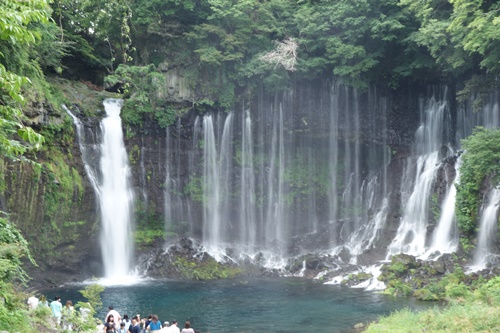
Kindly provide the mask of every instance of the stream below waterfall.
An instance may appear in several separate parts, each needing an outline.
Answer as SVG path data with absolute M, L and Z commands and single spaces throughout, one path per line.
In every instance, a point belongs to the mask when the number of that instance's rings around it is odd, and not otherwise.
M 406 307 L 417 310 L 421 310 L 437 304 L 429 302 L 421 302 L 408 298 L 398 298 L 378 293 L 332 285 L 319 284 L 309 280 L 292 278 L 279 279 L 244 279 L 209 281 L 203 282 L 160 280 L 147 280 L 139 284 L 126 286 L 108 286 L 102 295 L 103 307 L 99 314 L 99 318 L 103 319 L 110 304 L 122 314 L 134 315 L 138 313 L 144 318 L 149 314 L 158 314 L 161 321 L 177 319 L 181 328 L 185 320 L 190 320 L 196 330 L 215 333 L 226 332 L 313 332 L 317 331 L 334 332 L 349 332 L 356 323 L 366 323 L 376 320 L 378 317 Z M 68 299 L 78 301 L 83 299 L 78 291 L 85 287 L 81 285 L 68 285 L 51 291 L 47 296 L 52 298 L 58 293 L 64 302 Z

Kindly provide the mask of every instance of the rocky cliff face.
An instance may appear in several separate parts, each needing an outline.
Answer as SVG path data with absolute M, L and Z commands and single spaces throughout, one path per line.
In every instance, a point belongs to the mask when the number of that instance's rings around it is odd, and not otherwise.
M 135 129 L 136 136 L 127 138 L 126 143 L 133 171 L 137 206 L 138 228 L 166 227 L 168 234 L 206 240 L 215 237 L 225 243 L 251 242 L 251 247 L 271 248 L 281 242 L 287 254 L 296 255 L 301 252 L 323 250 L 347 242 L 348 232 L 341 234 L 353 224 L 368 223 L 377 212 L 376 203 L 369 207 L 355 197 L 368 195 L 359 191 L 345 199 L 346 186 L 367 187 L 370 180 L 377 176 L 384 189 L 372 190 L 388 197 L 387 222 L 372 246 L 366 261 L 382 258 L 399 225 L 401 206 L 400 190 L 404 161 L 411 154 L 415 131 L 419 124 L 419 99 L 427 92 L 412 87 L 402 88 L 397 92 L 372 89 L 364 93 L 326 82 L 314 82 L 296 86 L 293 91 L 273 96 L 259 95 L 231 114 L 233 118 L 230 123 L 228 114 L 213 115 L 214 147 L 216 163 L 225 163 L 231 174 L 225 174 L 223 169 L 214 172 L 227 178 L 217 180 L 221 193 L 209 192 L 205 187 L 208 138 L 204 134 L 206 117 L 193 110 L 168 129 L 162 131 L 153 122 Z M 221 208 L 220 227 L 225 230 L 216 235 L 211 234 L 206 220 L 213 212 L 200 201 L 215 195 L 227 195 L 227 199 L 211 203 Z M 273 216 L 268 202 L 271 196 L 281 191 L 286 204 L 281 207 L 285 212 L 279 217 Z M 252 156 L 243 156 L 245 148 L 245 110 L 249 111 L 251 126 Z M 270 230 L 268 226 L 275 218 L 285 220 L 284 239 L 279 239 L 280 230 Z M 279 175 L 278 164 L 280 144 L 272 143 L 282 140 L 283 175 Z M 337 178 L 339 189 L 332 190 L 327 188 L 332 176 Z M 247 231 L 248 216 L 263 223 L 249 226 L 256 231 Z M 224 131 L 231 126 L 231 136 L 229 142 L 223 142 Z M 221 155 L 225 143 L 230 151 L 229 158 Z M 255 197 L 245 197 L 243 191 L 254 191 Z M 327 156 L 332 149 L 338 149 L 336 157 Z M 352 214 L 347 210 L 359 210 L 367 208 L 365 212 Z M 327 166 L 331 159 L 336 159 L 336 167 Z M 312 233 L 317 235 L 315 241 L 307 238 Z M 245 204 L 245 200 L 256 200 L 250 206 Z M 337 211 L 332 213 L 332 204 L 338 205 Z M 331 112 L 337 112 L 337 118 L 331 119 Z M 249 173 L 254 177 L 251 181 L 245 180 Z M 248 215 L 242 217 L 241 212 L 246 210 Z M 271 238 L 266 238 L 268 233 L 274 233 Z M 278 138 L 281 126 L 282 139 Z
M 163 247 L 163 238 L 192 237 L 206 244 L 225 243 L 232 254 L 274 252 L 281 255 L 291 256 L 338 247 L 345 261 L 357 257 L 358 263 L 368 263 L 385 257 L 388 246 L 397 232 L 401 216 L 404 189 L 410 187 L 403 175 L 408 156 L 414 153 L 415 133 L 422 121 L 421 101 L 432 97 L 428 90 L 410 85 L 393 91 L 373 87 L 362 93 L 335 83 L 318 81 L 299 84 L 290 92 L 271 96 L 260 94 L 229 113 L 200 114 L 194 108 L 166 130 L 153 121 L 147 122 L 127 133 L 125 141 L 133 176 L 138 257 L 155 246 Z M 29 241 L 40 268 L 30 271 L 37 279 L 55 283 L 73 277 L 82 278 L 102 274 L 99 244 L 99 215 L 94 192 L 84 171 L 80 151 L 70 123 L 62 131 L 67 138 L 33 157 L 40 165 L 7 162 L 3 164 L 5 187 L 3 193 L 2 210 L 7 211 Z M 167 80 L 165 97 L 173 103 L 186 102 L 186 96 L 193 96 L 179 80 L 178 72 Z M 87 144 L 94 145 L 99 141 L 98 118 L 87 118 L 86 105 L 79 104 L 81 117 L 88 132 Z M 432 193 L 440 203 L 451 178 L 442 173 L 434 182 Z M 446 131 L 457 127 L 454 123 L 441 130 L 443 144 L 454 143 L 456 137 Z M 451 108 L 450 121 L 457 122 L 456 109 Z M 374 222 L 380 214 L 385 216 L 383 223 L 375 226 Z M 38 110 L 36 119 L 46 119 L 43 110 Z M 209 123 L 214 142 L 207 136 Z M 149 230 L 161 232 L 150 234 L 141 232 Z M 444 163 L 442 171 L 452 165 Z M 212 157 L 215 165 L 207 164 Z M 363 234 L 364 226 L 371 229 Z
M 78 147 L 71 142 L 59 142 L 32 156 L 27 156 L 34 162 L 24 161 L 2 161 L 3 191 L 1 198 L 1 210 L 9 213 L 9 219 L 16 224 L 30 244 L 30 248 L 39 268 L 27 264 L 27 269 L 35 280 L 41 284 L 53 285 L 81 274 L 87 275 L 98 274 L 99 270 L 100 255 L 96 238 L 98 226 L 94 194 L 84 174 Z

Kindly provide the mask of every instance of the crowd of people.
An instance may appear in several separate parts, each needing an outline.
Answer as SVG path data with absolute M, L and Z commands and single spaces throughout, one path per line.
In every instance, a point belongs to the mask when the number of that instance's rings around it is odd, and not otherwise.
M 130 318 L 126 313 L 122 317 L 118 311 L 113 308 L 113 306 L 109 306 L 107 315 L 105 316 L 104 323 L 100 323 L 97 328 L 98 332 L 111 333 L 199 333 L 191 327 L 190 321 L 186 321 L 182 329 L 178 328 L 178 323 L 175 319 L 170 322 L 166 321 L 162 323 L 157 314 L 152 314 L 145 318 L 141 319 L 141 316 L 138 314 Z M 41 306 L 49 307 L 51 310 L 52 318 L 56 326 L 60 328 L 64 331 L 73 331 L 73 325 L 70 319 L 74 317 L 74 308 L 71 300 L 66 301 L 64 307 L 61 302 L 61 297 L 56 296 L 53 301 L 49 303 L 45 297 L 41 295 L 40 299 L 32 295 L 27 302 L 29 309 L 34 309 Z M 80 308 L 81 316 L 85 319 L 89 313 L 86 308 Z
M 166 321 L 162 323 L 156 314 L 149 315 L 147 319 L 141 318 L 139 314 L 131 318 L 125 313 L 122 318 L 120 314 L 110 305 L 108 314 L 106 315 L 103 332 L 108 333 L 152 333 L 156 332 L 167 333 L 196 333 L 191 327 L 190 321 L 186 321 L 183 329 L 182 330 L 177 326 L 178 322 L 175 319 L 170 322 Z
M 52 314 L 52 318 L 56 326 L 60 327 L 64 330 L 72 331 L 73 327 L 73 324 L 71 320 L 74 314 L 74 308 L 73 304 L 71 300 L 67 300 L 64 306 L 62 305 L 60 296 L 56 296 L 53 301 L 49 303 L 45 296 L 42 295 L 40 298 L 33 296 L 29 297 L 27 302 L 29 310 L 32 310 L 38 307 L 50 307 Z M 86 309 L 82 308 L 81 311 L 83 316 L 86 316 Z

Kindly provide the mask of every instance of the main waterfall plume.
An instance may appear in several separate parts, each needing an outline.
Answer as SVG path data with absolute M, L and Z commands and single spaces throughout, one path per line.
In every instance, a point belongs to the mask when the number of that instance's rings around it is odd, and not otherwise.
M 63 109 L 70 115 L 76 128 L 78 141 L 86 174 L 94 190 L 101 215 L 101 250 L 104 268 L 104 277 L 113 281 L 117 278 L 122 279 L 130 273 L 131 256 L 134 250 L 132 235 L 131 216 L 133 204 L 133 192 L 130 186 L 130 170 L 127 156 L 123 141 L 122 125 L 120 115 L 122 100 L 116 99 L 107 99 L 103 102 L 107 116 L 101 121 L 101 134 L 102 142 L 98 144 L 86 142 L 85 129 L 81 121 L 63 104 Z M 89 147 L 100 155 L 99 165 L 92 164 L 92 159 L 89 153 Z
M 104 105 L 107 116 L 101 122 L 102 139 L 100 165 L 102 178 L 99 185 L 101 220 L 101 243 L 105 277 L 111 279 L 127 276 L 130 270 L 131 260 L 134 249 L 132 238 L 131 215 L 133 207 L 133 193 L 130 186 L 130 169 L 128 163 L 128 157 L 124 145 L 120 113 L 122 105 L 122 100 L 114 99 L 105 99 Z

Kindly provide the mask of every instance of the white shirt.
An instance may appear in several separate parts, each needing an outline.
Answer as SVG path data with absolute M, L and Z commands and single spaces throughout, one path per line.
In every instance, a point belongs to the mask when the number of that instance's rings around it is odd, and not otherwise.
M 105 318 L 105 322 L 107 322 L 108 317 L 111 315 L 113 315 L 114 320 L 115 324 L 115 328 L 118 329 L 120 327 L 121 317 L 119 313 L 115 310 L 114 309 L 109 311 Z
M 163 328 L 161 332 L 168 333 L 180 333 L 180 329 L 178 328 L 176 324 L 172 324 L 171 326 Z
M 33 296 L 32 296 L 28 298 L 27 303 L 30 309 L 35 309 L 37 307 L 39 300 L 37 297 Z

